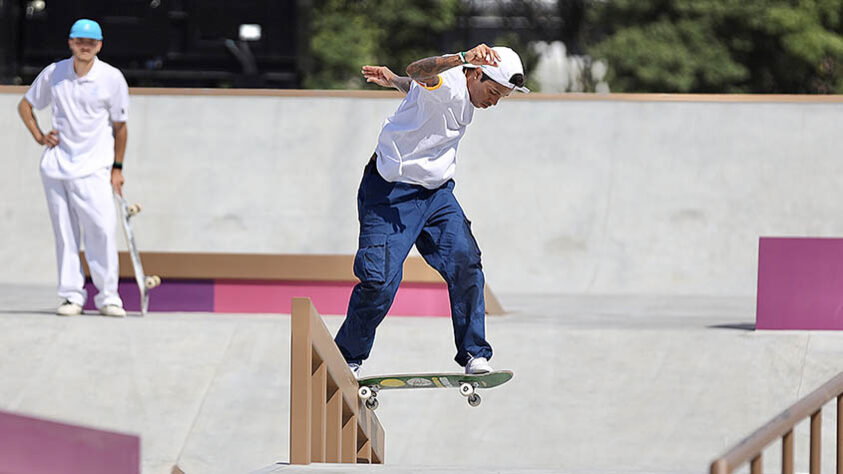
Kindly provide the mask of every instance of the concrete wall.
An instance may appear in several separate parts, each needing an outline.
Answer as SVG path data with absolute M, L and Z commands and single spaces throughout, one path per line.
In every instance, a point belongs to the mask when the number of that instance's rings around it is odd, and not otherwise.
M 488 281 L 497 292 L 754 295 L 759 235 L 843 236 L 843 205 L 839 200 L 843 142 L 843 98 L 767 98 L 624 96 L 601 98 L 536 96 L 506 100 L 496 110 L 478 111 L 460 148 L 456 190 L 482 249 Z M 135 225 L 141 249 L 168 251 L 307 253 L 354 253 L 357 233 L 355 194 L 363 166 L 373 150 L 381 122 L 398 104 L 398 95 L 387 93 L 314 95 L 277 92 L 264 95 L 159 95 L 133 90 L 125 173 L 127 197 L 146 208 Z M 53 240 L 38 172 L 39 149 L 17 117 L 16 106 L 24 88 L 0 88 L 0 282 L 47 283 L 55 281 Z M 49 115 L 42 115 L 42 127 L 46 129 Z

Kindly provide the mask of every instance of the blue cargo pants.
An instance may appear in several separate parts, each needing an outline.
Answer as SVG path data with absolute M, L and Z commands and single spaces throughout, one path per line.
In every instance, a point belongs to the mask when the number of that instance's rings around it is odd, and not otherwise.
M 481 262 L 481 253 L 471 232 L 470 225 L 453 193 L 453 179 L 437 189 L 430 190 L 418 185 L 386 181 L 379 175 L 374 162 L 370 161 L 366 168 L 357 196 L 360 227 L 359 244 L 354 263 L 354 273 L 361 280 L 352 291 L 347 316 L 336 337 L 336 342 L 347 362 L 361 363 L 369 356 L 374 340 L 376 329 L 388 312 L 402 279 L 403 264 L 414 243 L 425 260 L 443 276 L 448 288 L 455 341 L 457 349 L 456 362 L 464 367 L 471 357 L 491 358 L 493 349 L 485 339 L 484 277 Z

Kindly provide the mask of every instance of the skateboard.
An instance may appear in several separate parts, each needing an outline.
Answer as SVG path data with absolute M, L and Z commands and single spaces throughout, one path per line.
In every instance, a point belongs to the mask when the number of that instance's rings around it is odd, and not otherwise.
M 115 194 L 120 206 L 121 221 L 125 236 L 134 271 L 135 278 L 139 288 L 141 305 L 141 315 L 146 315 L 149 302 L 149 290 L 158 286 L 161 284 L 161 277 L 154 275 L 145 275 L 136 243 L 134 237 L 131 222 L 132 218 L 143 210 L 139 204 L 128 205 L 127 201 L 121 195 Z
M 435 388 L 457 388 L 462 396 L 466 397 L 470 406 L 475 407 L 481 403 L 481 398 L 476 389 L 492 388 L 504 384 L 513 377 L 513 372 L 508 370 L 501 370 L 483 374 L 471 375 L 459 373 L 396 374 L 365 377 L 358 380 L 358 397 L 364 401 L 367 408 L 374 410 L 378 407 L 377 393 L 381 390 Z

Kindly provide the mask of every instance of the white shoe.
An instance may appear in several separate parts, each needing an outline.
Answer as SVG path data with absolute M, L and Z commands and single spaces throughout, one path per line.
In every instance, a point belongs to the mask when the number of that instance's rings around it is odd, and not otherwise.
M 83 310 L 82 306 L 69 300 L 65 300 L 56 310 L 56 314 L 62 316 L 73 316 L 82 314 Z
M 351 371 L 356 379 L 360 379 L 361 364 L 353 363 L 348 363 L 348 366 Z
M 112 304 L 102 306 L 99 310 L 102 315 L 113 317 L 125 317 L 127 313 L 122 307 Z
M 483 357 L 479 357 L 475 358 L 473 356 L 469 361 L 465 367 L 465 374 L 483 374 L 488 373 L 493 371 L 487 359 Z

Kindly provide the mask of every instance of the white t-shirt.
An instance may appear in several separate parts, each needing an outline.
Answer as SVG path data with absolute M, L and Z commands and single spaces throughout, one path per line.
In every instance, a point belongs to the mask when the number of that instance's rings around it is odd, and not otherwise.
M 377 151 L 377 169 L 386 181 L 420 185 L 432 190 L 452 179 L 455 173 L 457 146 L 473 116 L 474 108 L 470 101 L 466 78 L 460 66 L 441 73 L 438 86 L 427 87 L 413 81 L 408 93 L 394 114 L 385 121 L 378 140 Z
M 42 157 L 41 170 L 48 177 L 56 179 L 72 179 L 87 176 L 101 169 L 110 167 L 114 159 L 114 142 L 112 122 L 126 122 L 128 118 L 129 97 L 127 83 L 119 70 L 96 58 L 90 71 L 84 77 L 78 77 L 73 68 L 73 59 L 69 58 L 50 65 L 41 72 L 25 95 L 26 100 L 38 111 L 52 104 L 52 127 L 58 131 L 59 145 L 52 148 L 46 148 Z

